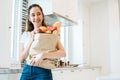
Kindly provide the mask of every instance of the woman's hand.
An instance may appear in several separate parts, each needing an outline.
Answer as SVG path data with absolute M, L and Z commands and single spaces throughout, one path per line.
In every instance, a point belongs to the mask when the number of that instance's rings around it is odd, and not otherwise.
M 33 42 L 34 40 L 35 32 L 33 30 L 31 33 L 31 37 L 30 41 Z
M 43 54 L 41 53 L 36 55 L 31 59 L 31 60 L 30 64 L 34 66 L 39 66 L 43 60 Z

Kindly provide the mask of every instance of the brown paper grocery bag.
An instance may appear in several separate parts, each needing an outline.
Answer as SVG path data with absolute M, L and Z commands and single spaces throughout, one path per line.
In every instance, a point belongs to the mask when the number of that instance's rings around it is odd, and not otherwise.
M 42 51 L 55 51 L 56 49 L 57 42 L 58 40 L 58 36 L 53 34 L 39 33 L 35 35 L 35 39 L 31 46 L 30 53 L 31 54 L 37 54 L 41 52 Z

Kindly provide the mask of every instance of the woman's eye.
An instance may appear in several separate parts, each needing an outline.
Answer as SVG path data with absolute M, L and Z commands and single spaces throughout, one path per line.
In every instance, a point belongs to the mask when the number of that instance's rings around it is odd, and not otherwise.
M 33 17 L 36 15 L 34 14 L 30 15 Z
M 38 16 L 42 14 L 41 13 L 37 13 Z

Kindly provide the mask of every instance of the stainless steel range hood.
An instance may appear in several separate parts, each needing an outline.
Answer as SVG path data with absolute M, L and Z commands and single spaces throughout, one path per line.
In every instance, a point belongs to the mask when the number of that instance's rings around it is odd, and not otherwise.
M 45 15 L 45 20 L 46 24 L 50 25 L 51 26 L 57 21 L 61 21 L 62 22 L 62 26 L 65 26 L 63 27 L 67 26 L 71 26 L 77 24 L 77 23 L 65 17 L 54 12 L 52 13 L 54 14 Z

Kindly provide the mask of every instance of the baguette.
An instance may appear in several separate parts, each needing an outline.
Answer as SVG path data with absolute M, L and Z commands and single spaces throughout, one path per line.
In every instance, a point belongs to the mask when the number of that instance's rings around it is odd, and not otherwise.
M 56 21 L 53 25 L 53 26 L 57 26 L 57 29 L 59 35 L 60 33 L 61 22 L 60 21 Z

